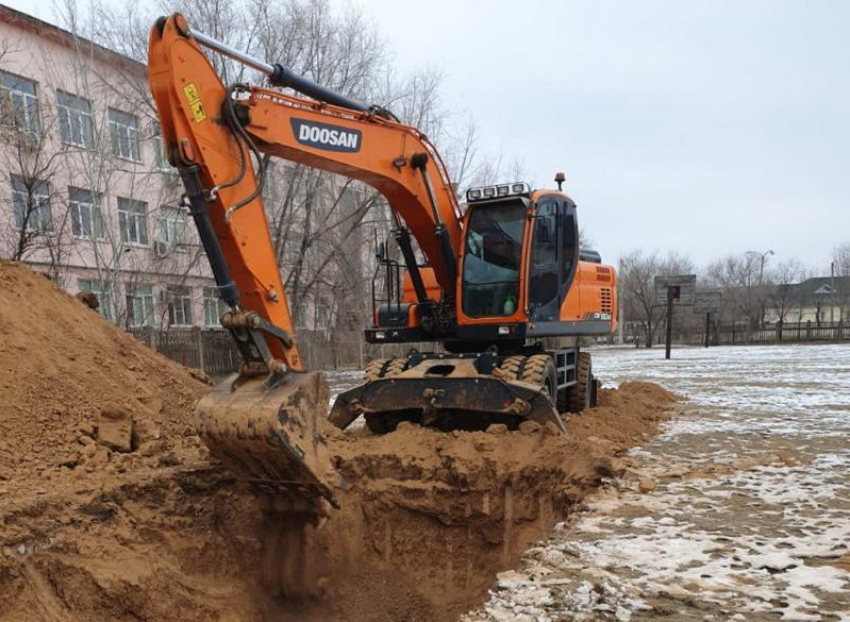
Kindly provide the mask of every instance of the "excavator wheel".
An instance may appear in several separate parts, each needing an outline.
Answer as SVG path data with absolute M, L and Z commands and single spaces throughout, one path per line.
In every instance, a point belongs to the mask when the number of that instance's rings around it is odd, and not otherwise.
M 537 354 L 528 358 L 518 380 L 543 387 L 549 395 L 554 404 L 557 392 L 557 377 L 555 365 L 552 356 L 545 354 Z
M 586 352 L 579 352 L 576 367 L 576 384 L 565 391 L 566 395 L 566 410 L 577 413 L 595 405 L 595 380 L 592 373 L 592 369 L 591 354 Z M 562 406 L 559 399 L 559 407 Z
M 405 371 L 408 363 L 408 359 L 399 358 L 393 359 L 380 358 L 372 360 L 368 363 L 364 371 L 364 381 L 368 382 L 382 378 L 395 376 Z
M 400 374 L 406 370 L 408 366 L 408 359 L 404 358 L 391 359 L 390 363 L 386 367 L 384 372 L 381 377 L 386 378 L 392 377 Z
M 390 359 L 382 358 L 372 360 L 368 363 L 364 371 L 364 382 L 370 382 L 382 377 L 383 372 L 386 365 Z
M 498 367 L 496 375 L 507 381 L 516 381 L 526 361 L 526 357 L 521 355 L 514 355 L 504 359 Z

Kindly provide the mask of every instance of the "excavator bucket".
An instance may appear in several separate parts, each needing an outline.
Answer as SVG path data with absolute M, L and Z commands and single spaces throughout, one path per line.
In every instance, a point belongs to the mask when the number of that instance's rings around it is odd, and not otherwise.
M 220 460 L 238 477 L 249 484 L 257 495 L 274 498 L 279 510 L 318 515 L 322 513 L 322 498 L 337 507 L 332 491 L 325 481 L 331 464 L 330 453 L 320 423 L 327 418 L 329 391 L 323 375 L 317 372 L 290 372 L 282 376 L 265 378 L 234 375 L 221 383 L 197 404 L 196 423 L 198 433 L 213 455 Z

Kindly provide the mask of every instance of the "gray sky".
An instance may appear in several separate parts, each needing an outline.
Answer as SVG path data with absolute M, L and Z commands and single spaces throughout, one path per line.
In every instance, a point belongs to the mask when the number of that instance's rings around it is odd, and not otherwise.
M 700 264 L 724 253 L 774 249 L 779 259 L 795 256 L 828 273 L 831 246 L 850 239 L 850 2 L 836 1 L 568 1 L 478 2 L 431 0 L 426 4 L 381 0 L 360 0 L 386 33 L 401 65 L 431 63 L 447 73 L 446 97 L 473 112 L 489 148 L 520 159 L 537 185 L 550 185 L 556 169 L 566 171 L 568 191 L 579 205 L 579 217 L 606 260 L 614 260 L 621 252 L 638 246 L 686 251 Z
M 426 3 L 394 0 L 355 0 L 376 22 L 391 45 L 399 70 L 425 65 L 442 69 L 446 76 L 444 96 L 449 107 L 474 114 L 486 150 L 522 161 L 531 181 L 550 187 L 555 170 L 566 171 L 568 191 L 578 203 L 580 220 L 606 261 L 615 261 L 621 252 L 637 247 L 681 250 L 701 264 L 726 253 L 773 249 L 778 260 L 796 257 L 828 274 L 831 247 L 850 238 L 850 2 L 839 0 L 641 0 L 526 0 L 522 2 L 430 0 Z M 13 6 L 49 19 L 51 0 L 2 0 Z

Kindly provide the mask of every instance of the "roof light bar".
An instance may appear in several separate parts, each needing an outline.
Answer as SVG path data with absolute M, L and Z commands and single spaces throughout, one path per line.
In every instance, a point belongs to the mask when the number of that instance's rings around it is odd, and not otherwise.
M 524 182 L 516 182 L 509 184 L 503 184 L 479 187 L 467 190 L 467 202 L 473 202 L 487 199 L 500 198 L 511 196 L 529 196 L 531 192 L 530 186 Z

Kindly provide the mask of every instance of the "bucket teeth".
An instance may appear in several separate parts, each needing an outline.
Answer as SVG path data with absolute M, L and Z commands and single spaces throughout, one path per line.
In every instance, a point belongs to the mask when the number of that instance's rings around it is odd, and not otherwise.
M 320 512 L 322 497 L 333 505 L 337 505 L 330 488 L 324 480 L 330 468 L 330 453 L 321 431 L 322 421 L 327 418 L 328 390 L 326 382 L 320 373 L 299 373 L 289 372 L 273 386 L 268 386 L 263 378 L 238 379 L 235 375 L 219 385 L 199 402 L 196 414 L 197 432 L 213 455 L 224 463 L 234 474 L 260 493 L 268 493 L 290 499 L 293 504 Z

